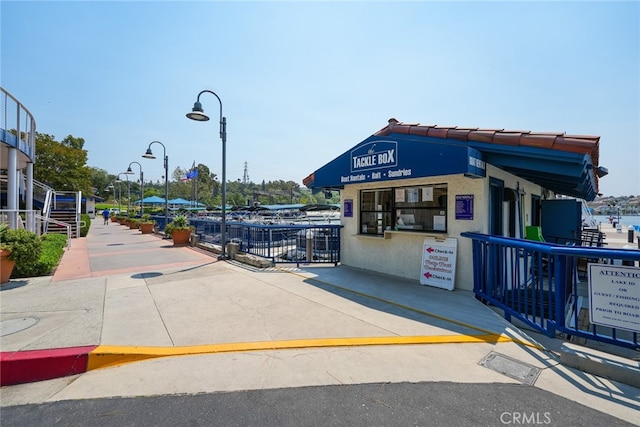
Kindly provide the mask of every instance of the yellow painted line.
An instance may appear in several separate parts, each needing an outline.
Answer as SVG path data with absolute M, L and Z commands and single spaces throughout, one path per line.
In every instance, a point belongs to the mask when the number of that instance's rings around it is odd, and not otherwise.
M 311 277 L 291 271 L 286 270 L 276 267 L 279 271 L 284 272 L 298 276 L 306 280 L 310 280 L 347 292 L 391 305 L 410 311 L 418 313 L 454 324 L 491 335 L 496 335 L 496 333 L 490 330 L 449 318 L 440 315 L 415 308 L 374 296 L 348 288 L 343 287 L 327 282 Z M 523 345 L 541 350 L 545 350 L 544 347 L 530 341 L 512 338 L 511 341 Z
M 103 368 L 132 362 L 164 357 L 239 352 L 309 348 L 394 345 L 431 344 L 484 343 L 513 342 L 515 341 L 511 338 L 504 335 L 489 334 L 485 335 L 408 336 L 366 337 L 343 338 L 304 339 L 277 341 L 226 343 L 193 346 L 171 347 L 114 346 L 100 345 L 89 354 L 87 370 Z

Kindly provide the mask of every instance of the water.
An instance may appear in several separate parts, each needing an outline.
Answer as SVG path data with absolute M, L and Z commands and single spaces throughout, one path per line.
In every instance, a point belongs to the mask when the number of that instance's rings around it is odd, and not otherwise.
M 620 221 L 623 228 L 627 228 L 632 225 L 640 233 L 640 215 L 620 215 Z M 612 226 L 609 222 L 609 215 L 594 215 L 595 220 L 599 223 L 601 228 L 603 227 Z M 614 215 L 614 221 L 617 221 L 618 217 Z

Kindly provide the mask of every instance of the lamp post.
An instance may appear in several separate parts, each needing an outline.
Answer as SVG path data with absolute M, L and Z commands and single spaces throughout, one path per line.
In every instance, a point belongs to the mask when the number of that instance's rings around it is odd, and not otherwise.
M 118 183 L 118 206 L 119 214 L 121 214 L 122 207 L 121 204 L 121 186 L 120 184 L 122 181 L 118 179 L 117 179 L 113 181 L 115 182 L 113 183 Z M 115 197 L 115 187 L 114 189 L 114 199 Z
M 219 102 L 220 106 L 220 137 L 222 141 L 222 206 L 221 229 L 221 244 L 222 246 L 220 259 L 226 259 L 226 117 L 223 117 L 222 110 L 222 102 L 218 95 L 212 91 L 208 90 L 203 90 L 198 95 L 191 112 L 186 114 L 187 118 L 197 121 L 208 121 L 209 117 L 205 114 L 200 101 L 200 96 L 204 93 L 209 93 L 215 96 Z
M 113 196 L 112 209 L 115 210 L 115 186 L 111 183 L 105 188 L 105 191 L 113 190 Z
M 151 145 L 155 143 L 160 144 L 163 148 L 164 159 L 165 179 L 165 222 L 164 227 L 168 226 L 168 197 L 169 193 L 168 180 L 168 157 L 166 153 L 166 147 L 162 142 L 158 141 L 152 141 L 149 145 L 144 155 L 141 156 L 144 158 L 153 159 L 157 158 L 153 154 L 151 149 Z
M 125 177 L 127 181 L 127 216 L 130 216 L 130 182 L 126 173 L 119 173 L 116 182 L 122 182 L 120 179 L 120 175 L 125 175 Z
M 141 164 L 138 162 L 134 161 L 129 164 L 129 165 L 125 174 L 129 175 L 130 174 L 134 174 L 134 173 L 131 168 L 132 163 L 133 164 L 137 164 L 139 166 L 140 174 L 139 172 L 140 182 L 140 192 L 141 196 L 140 201 L 140 208 L 141 216 L 144 212 L 143 211 L 144 187 L 144 185 L 143 172 Z

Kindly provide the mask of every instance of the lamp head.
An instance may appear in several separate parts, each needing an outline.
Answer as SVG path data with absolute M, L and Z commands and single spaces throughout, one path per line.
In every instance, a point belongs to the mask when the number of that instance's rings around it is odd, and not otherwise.
M 118 177 L 114 182 L 117 183 L 121 183 L 122 181 L 122 179 L 121 181 Z
M 144 158 L 153 159 L 157 158 L 153 155 L 151 148 L 147 148 L 146 153 L 143 155 L 141 156 Z
M 196 101 L 193 107 L 191 112 L 186 114 L 186 117 L 193 120 L 198 121 L 208 121 L 209 117 L 205 114 L 201 104 L 199 101 Z
M 596 174 L 600 179 L 608 174 L 608 170 L 606 167 L 600 166 L 596 169 Z
M 126 169 L 125 174 L 134 174 L 134 173 L 131 168 L 130 165 L 127 170 Z

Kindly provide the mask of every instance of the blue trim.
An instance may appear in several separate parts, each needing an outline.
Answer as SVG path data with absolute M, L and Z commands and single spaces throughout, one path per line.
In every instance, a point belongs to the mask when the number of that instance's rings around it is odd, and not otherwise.
M 307 186 L 311 188 L 341 188 L 346 184 L 374 182 L 380 182 L 399 179 L 427 177 L 451 174 L 466 174 L 476 177 L 486 177 L 486 166 L 482 153 L 470 147 L 452 145 L 440 142 L 426 144 L 419 140 L 399 138 L 393 138 L 372 136 L 362 142 L 318 170 L 314 174 L 314 181 Z
M 361 183 L 462 173 L 470 177 L 486 177 L 486 163 L 491 164 L 512 174 L 560 194 L 591 200 L 597 195 L 596 179 L 590 155 L 545 148 L 437 138 L 393 133 L 387 136 L 371 136 L 316 171 L 312 174 L 313 180 L 307 183 L 307 187 L 314 189 L 329 188 L 342 188 L 347 184 Z

